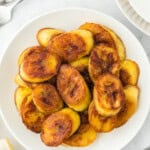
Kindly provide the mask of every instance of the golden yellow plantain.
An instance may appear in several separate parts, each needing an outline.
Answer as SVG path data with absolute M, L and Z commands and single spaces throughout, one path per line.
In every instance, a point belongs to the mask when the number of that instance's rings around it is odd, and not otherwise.
M 28 50 L 23 57 L 22 55 L 21 58 L 19 62 L 21 62 L 19 70 L 20 75 L 22 79 L 28 82 L 35 83 L 43 82 L 48 80 L 50 79 L 57 74 L 57 72 L 60 66 L 61 61 L 57 55 L 51 53 L 47 50 L 42 48 L 43 47 L 37 46 L 29 49 L 26 50 Z
M 87 109 L 88 106 L 90 102 L 91 96 L 87 85 L 83 78 L 77 70 L 69 65 L 62 65 L 59 72 L 57 79 L 57 87 L 60 94 L 67 105 L 71 108 L 77 111 L 83 111 L 83 110 Z
M 35 105 L 39 111 L 44 113 L 46 114 L 50 114 L 59 110 L 63 107 L 63 102 L 57 91 L 55 87 L 50 84 L 46 83 L 42 83 L 44 84 L 41 84 L 37 86 L 33 89 L 33 94 L 32 92 L 33 97 L 33 101 Z
M 65 31 L 63 31 L 58 29 L 50 28 L 43 28 L 39 30 L 36 36 L 36 37 L 38 41 L 41 46 L 46 47 L 48 46 L 50 40 L 56 36 L 59 35 Z
M 135 85 L 137 84 L 140 72 L 139 66 L 138 65 L 135 61 L 127 59 L 121 63 L 120 76 L 121 82 L 122 80 L 123 85 Z
M 20 108 L 22 104 L 22 103 L 24 100 L 25 99 L 32 94 L 32 90 L 30 88 L 22 87 L 17 87 L 16 91 L 15 89 L 15 93 L 14 97 L 16 106 L 18 111 L 20 112 Z
M 63 143 L 63 141 L 69 137 L 79 128 L 80 122 L 80 118 L 78 114 L 76 112 L 69 108 L 65 108 L 60 111 L 54 113 L 47 118 L 44 122 L 42 127 L 41 138 L 44 143 L 49 146 L 57 146 Z
M 136 86 L 129 85 L 125 87 L 124 86 L 125 100 L 125 104 L 121 111 L 117 114 L 116 128 L 117 127 L 119 127 L 126 123 L 135 112 L 136 112 L 138 105 L 139 92 L 140 92 L 139 88 Z
M 122 85 L 119 79 L 115 76 L 111 74 L 107 73 L 106 74 L 100 75 L 96 81 L 95 83 L 93 97 L 94 102 L 96 109 L 100 115 L 108 117 L 111 116 L 116 115 L 122 108 L 124 104 L 125 98 L 125 97 Z
M 92 35 L 89 31 L 83 30 L 75 30 L 77 31 L 67 32 L 69 33 L 64 33 L 58 36 L 51 40 L 48 47 L 49 51 L 56 54 L 61 57 L 64 61 L 71 62 L 76 60 L 80 58 L 89 54 L 93 46 L 93 39 Z

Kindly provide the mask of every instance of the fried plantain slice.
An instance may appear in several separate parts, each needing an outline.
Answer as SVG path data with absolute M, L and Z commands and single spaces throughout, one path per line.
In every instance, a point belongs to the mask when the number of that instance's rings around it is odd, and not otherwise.
M 43 28 L 38 31 L 36 36 L 37 40 L 41 46 L 46 47 L 48 46 L 50 40 L 56 36 L 64 32 L 64 31 L 58 29 L 50 28 Z
M 102 116 L 98 113 L 96 109 L 93 101 L 92 101 L 89 107 L 88 112 L 88 117 L 90 125 L 94 128 L 96 132 L 109 132 L 114 129 L 116 121 L 117 116 L 116 118 L 116 116 L 106 117 Z
M 32 47 L 29 49 L 27 49 L 27 52 L 22 52 L 26 54 L 23 55 L 22 53 L 20 59 L 19 64 L 21 63 L 19 70 L 21 72 L 19 72 L 22 79 L 28 82 L 35 83 L 42 82 L 46 81 L 50 79 L 54 76 L 56 75 L 60 65 L 61 61 L 57 55 L 51 53 L 47 50 L 42 48 L 43 47 L 37 46 L 36 47 Z
M 89 31 L 83 30 L 79 30 L 81 31 L 74 31 L 66 33 L 64 33 L 58 36 L 51 40 L 50 44 L 49 44 L 48 48 L 50 51 L 51 52 L 55 53 L 66 61 L 69 62 L 74 61 L 80 58 L 89 54 L 93 46 L 93 39 L 92 35 Z M 84 36 L 85 34 L 85 38 Z
M 110 33 L 101 25 L 100 24 L 92 23 L 86 22 L 88 23 L 85 23 L 78 28 L 81 29 L 87 30 L 93 33 L 95 42 L 97 44 L 102 44 L 100 43 L 106 44 L 111 47 L 115 48 L 115 42 L 112 37 Z
M 125 98 L 126 98 L 124 107 L 122 109 L 117 115 L 116 127 L 119 127 L 126 123 L 135 112 L 137 110 L 138 104 L 139 93 L 140 91 L 138 87 L 136 86 L 129 85 L 125 87 L 124 88 Z
M 127 59 L 121 63 L 120 76 L 121 82 L 122 80 L 123 85 L 135 85 L 137 84 L 140 72 L 138 64 L 134 61 L 132 60 Z
M 65 108 L 60 111 L 54 113 L 47 118 L 44 122 L 42 127 L 41 138 L 44 143 L 49 146 L 57 146 L 64 142 L 63 141 L 69 137 L 79 128 L 80 122 L 80 118 L 78 114 L 76 112 L 69 108 Z
M 90 102 L 91 96 L 87 85 L 83 78 L 77 70 L 69 65 L 62 65 L 60 69 L 59 73 L 57 77 L 57 87 L 59 91 L 60 94 L 67 105 L 71 108 L 77 111 L 81 111 L 85 110 L 88 106 Z
M 32 97 L 33 96 L 29 96 L 25 99 L 24 99 L 20 108 L 20 112 L 21 114 L 22 120 L 26 127 L 32 131 L 37 133 L 41 132 L 42 126 L 43 121 L 45 120 L 47 116 L 44 114 L 38 111 L 36 107 L 33 102 Z
M 33 88 L 37 86 L 37 84 L 36 83 L 32 83 L 25 81 L 20 77 L 19 72 L 17 75 L 16 73 L 15 79 L 15 83 L 19 86 L 29 88 Z
M 105 28 L 104 26 L 105 30 L 107 30 L 109 32 L 113 39 L 115 43 L 115 46 L 119 56 L 120 60 L 123 61 L 126 57 L 126 50 L 123 42 L 117 34 L 111 29 L 105 26 Z
M 33 101 L 35 105 L 39 111 L 44 113 L 46 114 L 50 114 L 59 110 L 63 107 L 63 102 L 57 91 L 55 87 L 50 84 L 46 83 L 42 83 L 44 84 L 41 84 L 37 86 L 33 89 Z
M 93 81 L 94 82 L 95 82 L 99 75 L 104 74 L 102 73 L 106 73 L 108 72 L 118 76 L 119 75 L 120 63 L 118 55 L 116 51 L 112 48 L 105 45 L 98 45 L 94 47 L 91 53 L 89 61 L 89 72 L 90 76 Z
M 24 99 L 25 99 L 32 94 L 32 90 L 30 88 L 22 87 L 17 87 L 17 89 L 15 91 L 14 98 L 16 106 L 18 111 L 20 112 L 20 108 Z
M 124 104 L 125 99 L 125 95 L 124 94 L 122 85 L 119 79 L 115 76 L 111 74 L 107 73 L 106 74 L 100 75 L 96 81 L 95 83 L 93 97 L 94 102 L 96 109 L 100 115 L 108 117 L 111 116 L 115 115 L 120 111 Z
M 76 146 L 80 147 L 87 146 L 93 142 L 96 138 L 96 132 L 90 124 L 81 124 L 81 125 L 77 132 L 63 142 L 66 144 L 72 146 Z

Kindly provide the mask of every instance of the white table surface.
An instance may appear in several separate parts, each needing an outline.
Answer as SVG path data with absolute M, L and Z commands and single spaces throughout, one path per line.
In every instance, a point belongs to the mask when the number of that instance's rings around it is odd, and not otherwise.
M 45 12 L 55 9 L 69 7 L 84 7 L 94 9 L 105 13 L 111 16 L 112 16 L 127 26 L 141 42 L 144 47 L 147 54 L 150 59 L 150 37 L 147 36 L 142 33 L 138 30 L 129 22 L 127 20 L 122 14 L 119 9 L 115 3 L 115 0 L 25 0 L 17 6 L 14 11 L 12 20 L 7 24 L 3 26 L 0 27 L 0 61 L 1 59 L 3 54 L 8 44 L 11 40 L 20 27 L 21 27 L 28 21 Z M 123 150 L 142 150 L 149 145 L 150 145 L 150 115 L 149 115 L 144 125 L 140 131 L 137 135 Z M 0 138 L 4 138 L 5 137 L 9 138 L 14 147 L 15 150 L 25 150 L 12 136 L 6 128 L 1 118 L 0 119 Z

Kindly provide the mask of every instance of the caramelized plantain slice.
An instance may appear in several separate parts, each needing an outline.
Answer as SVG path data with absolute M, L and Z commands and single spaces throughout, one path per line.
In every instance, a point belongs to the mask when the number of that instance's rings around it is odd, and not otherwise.
M 62 65 L 59 72 L 57 79 L 57 87 L 59 91 L 60 94 L 67 105 L 71 108 L 77 111 L 81 111 L 85 110 L 88 106 L 90 102 L 91 96 L 87 85 L 83 78 L 78 71 L 74 68 L 68 65 Z
M 50 51 L 51 52 L 55 53 L 66 61 L 69 62 L 74 61 L 80 58 L 89 54 L 93 46 L 93 39 L 92 35 L 89 31 L 81 30 L 79 31 L 74 31 L 66 33 L 64 33 L 58 36 L 51 40 L 50 44 L 49 44 L 48 48 Z M 85 37 L 83 36 L 86 35 Z
M 104 74 L 102 73 L 106 73 L 108 72 L 114 74 L 118 76 L 119 75 L 120 63 L 118 55 L 115 49 L 114 49 L 103 44 L 104 45 L 98 45 L 94 47 L 91 53 L 89 61 L 89 72 L 90 76 L 93 81 L 94 82 L 95 82 L 99 75 Z
M 94 102 L 96 109 L 100 115 L 108 117 L 111 116 L 115 115 L 120 111 L 124 104 L 125 98 L 125 97 L 122 85 L 119 79 L 115 76 L 111 74 L 107 73 L 106 74 L 100 75 L 96 81 L 95 83 L 93 97 Z
M 41 138 L 44 143 L 49 146 L 57 146 L 64 142 L 63 141 L 69 137 L 79 128 L 80 122 L 80 118 L 78 114 L 76 112 L 69 108 L 65 108 L 60 111 L 54 113 L 47 118 L 44 122 L 42 127 Z
M 26 127 L 32 131 L 37 133 L 41 132 L 42 126 L 43 121 L 45 120 L 47 116 L 44 114 L 38 111 L 32 100 L 32 96 L 29 96 L 25 99 L 24 99 L 21 105 L 20 110 L 21 115 L 23 123 L 24 123 Z
M 25 99 L 32 94 L 32 90 L 29 88 L 23 87 L 19 87 L 15 90 L 15 94 L 14 97 L 16 106 L 18 111 L 20 112 L 20 110 L 23 100 Z
M 102 116 L 98 113 L 96 109 L 93 101 L 92 101 L 89 107 L 88 112 L 88 117 L 90 125 L 96 130 L 94 131 L 101 132 L 109 132 L 114 129 L 116 121 L 117 116 L 116 118 L 116 116 L 106 117 Z
M 44 84 L 41 84 L 37 86 L 33 89 L 33 101 L 35 105 L 39 111 L 44 113 L 46 114 L 50 114 L 59 110 L 63 107 L 63 102 L 61 98 L 56 90 L 56 88 L 50 84 L 46 83 L 42 83 Z
M 106 44 L 111 47 L 115 48 L 115 42 L 112 37 L 110 33 L 102 26 L 100 24 L 92 23 L 86 22 L 88 23 L 85 23 L 78 28 L 81 29 L 87 30 L 93 33 L 95 42 L 97 44 L 102 44 L 100 43 Z
M 125 122 L 126 123 L 135 112 L 137 110 L 138 104 L 139 93 L 140 91 L 138 87 L 136 86 L 129 85 L 125 87 L 124 88 L 125 98 L 126 98 L 124 107 L 122 109 L 117 115 L 117 118 L 116 125 L 114 126 L 118 127 L 122 126 Z
M 15 83 L 19 86 L 29 88 L 33 88 L 37 86 L 37 84 L 36 83 L 32 83 L 25 81 L 21 78 L 19 74 L 18 73 L 15 77 Z
M 90 124 L 81 124 L 81 125 L 77 132 L 63 142 L 66 144 L 72 146 L 76 146 L 80 147 L 87 146 L 93 142 L 96 138 L 96 132 Z
M 107 27 L 104 27 L 106 31 L 107 30 L 109 32 L 113 39 L 115 43 L 115 46 L 119 56 L 120 60 L 123 61 L 126 57 L 125 47 L 123 42 L 120 38 L 114 31 Z
M 136 85 L 138 81 L 140 71 L 139 68 L 138 64 L 136 62 L 132 60 L 127 59 L 121 63 L 120 76 L 121 82 L 122 80 L 123 85 Z
M 59 35 L 65 31 L 63 31 L 58 29 L 50 28 L 43 28 L 39 30 L 36 36 L 36 37 L 38 41 L 41 46 L 46 47 L 48 46 L 50 40 L 56 36 Z
M 36 47 L 32 47 L 29 49 L 27 49 L 27 52 L 23 52 L 23 54 L 21 54 L 21 58 L 20 59 L 19 64 L 21 63 L 19 70 L 20 71 L 20 75 L 22 79 L 28 82 L 35 83 L 42 82 L 46 81 L 50 79 L 54 76 L 56 75 L 60 65 L 61 61 L 57 55 L 51 53 L 47 50 L 42 48 L 43 47 L 37 46 Z

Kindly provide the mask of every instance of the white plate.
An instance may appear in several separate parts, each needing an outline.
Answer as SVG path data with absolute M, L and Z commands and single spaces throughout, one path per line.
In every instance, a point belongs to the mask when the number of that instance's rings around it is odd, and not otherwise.
M 146 21 L 150 23 L 150 0 L 129 0 L 129 2 L 131 5 L 141 17 L 143 17 Z
M 136 12 L 132 7 L 129 2 L 131 0 L 116 0 L 116 2 L 118 6 L 122 12 L 131 23 L 141 31 L 147 35 L 150 36 L 150 23 L 145 21 L 141 16 L 136 13 Z
M 139 82 L 139 86 L 141 89 L 141 91 L 138 110 L 130 120 L 123 126 L 108 133 L 102 134 L 98 134 L 96 141 L 88 147 L 84 147 L 84 150 L 101 150 L 117 150 L 123 148 L 137 133 L 140 129 L 144 122 L 148 113 L 150 106 L 150 99 L 149 101 L 150 93 L 149 91 L 150 87 L 150 66 L 147 58 L 143 48 L 133 34 L 123 25 L 114 19 L 104 14 L 92 10 L 84 9 L 70 8 L 72 9 L 66 9 L 55 11 L 50 12 L 37 18 L 26 25 L 20 30 L 9 45 L 3 58 L 0 68 L 0 105 L 2 117 L 10 131 L 14 136 L 26 149 L 35 150 L 79 150 L 79 148 L 75 148 L 60 146 L 56 148 L 46 147 L 41 141 L 39 135 L 35 134 L 28 130 L 26 128 L 23 124 L 14 104 L 14 91 L 16 87 L 13 80 L 15 75 L 18 71 L 17 66 L 17 61 L 20 54 L 25 48 L 29 46 L 36 45 L 37 43 L 35 36 L 38 30 L 43 27 L 47 26 L 59 28 L 66 30 L 71 30 L 76 28 L 83 23 L 88 21 L 100 23 L 111 28 L 120 36 L 124 43 L 126 47 L 127 53 L 128 58 L 135 60 L 139 65 L 141 70 Z

